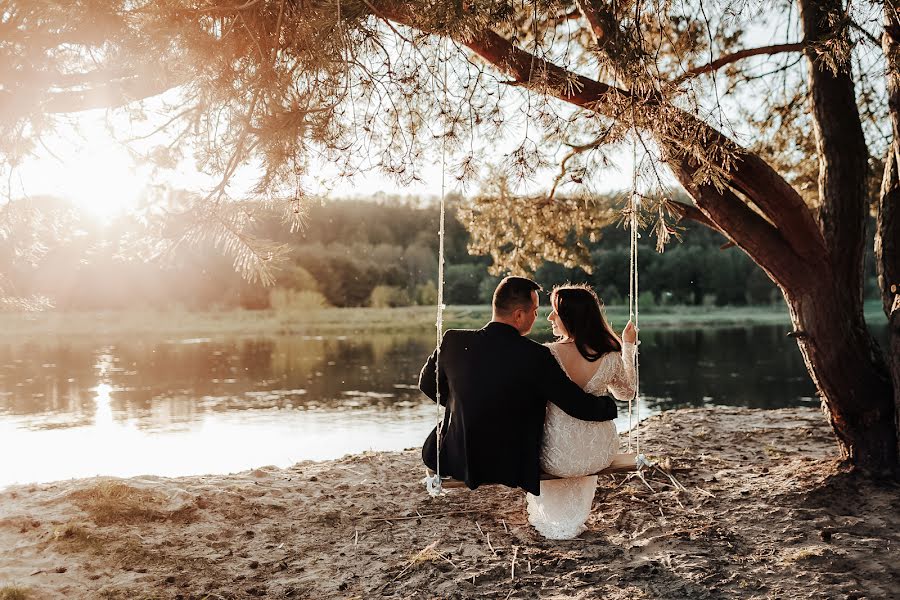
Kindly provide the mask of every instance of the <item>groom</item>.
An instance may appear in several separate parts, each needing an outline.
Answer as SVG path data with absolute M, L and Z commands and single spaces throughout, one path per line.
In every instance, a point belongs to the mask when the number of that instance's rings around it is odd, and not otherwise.
M 574 418 L 590 421 L 606 421 L 616 418 L 617 409 L 612 397 L 589 395 L 567 377 L 548 348 L 525 337 L 531 330 L 537 316 L 539 284 L 523 277 L 505 277 L 494 291 L 492 321 L 480 330 L 447 330 L 442 340 L 439 359 L 440 403 L 447 407 L 442 424 L 440 474 L 464 481 L 471 490 L 487 482 L 520 488 L 539 496 L 539 455 L 547 402 L 552 402 Z M 420 374 L 419 387 L 432 401 L 437 399 L 436 365 L 438 361 L 436 350 L 427 361 Z M 433 429 L 423 446 L 423 460 L 430 469 L 437 470 L 436 433 Z

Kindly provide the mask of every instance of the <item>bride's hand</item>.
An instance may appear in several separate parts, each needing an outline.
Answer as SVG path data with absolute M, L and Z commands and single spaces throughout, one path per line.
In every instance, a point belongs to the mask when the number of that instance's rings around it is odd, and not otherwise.
M 622 338 L 623 342 L 632 344 L 637 342 L 637 329 L 630 319 L 622 333 Z

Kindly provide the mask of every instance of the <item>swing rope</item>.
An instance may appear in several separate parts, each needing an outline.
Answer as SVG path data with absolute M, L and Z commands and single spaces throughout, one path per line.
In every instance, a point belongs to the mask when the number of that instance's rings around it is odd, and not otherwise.
M 441 410 L 440 367 L 440 353 L 443 330 L 444 290 L 445 234 L 446 159 L 446 133 L 442 141 L 441 164 L 441 189 L 439 205 L 438 287 L 437 292 L 435 369 L 436 399 L 436 470 L 434 474 L 426 477 L 425 481 L 427 490 L 430 496 L 437 497 L 442 493 L 440 460 L 443 415 Z M 446 40 L 442 38 L 441 43 L 441 48 L 443 72 L 442 82 L 444 99 L 447 95 L 447 77 Z
M 637 191 L 637 174 L 638 170 L 636 140 L 633 144 L 633 176 L 630 203 L 630 217 L 629 221 L 630 233 L 629 292 L 629 319 L 633 322 L 635 329 L 639 330 L 638 292 L 638 242 L 639 236 L 638 227 L 639 223 L 638 214 L 640 207 L 640 197 Z M 641 461 L 640 446 L 640 438 L 639 369 L 638 347 L 636 343 L 634 352 L 635 388 L 633 397 L 629 399 L 628 406 L 629 431 L 628 438 L 628 451 L 632 452 L 632 437 L 635 441 L 635 452 L 637 453 L 639 466 Z M 634 423 L 632 418 L 633 410 L 637 415 Z

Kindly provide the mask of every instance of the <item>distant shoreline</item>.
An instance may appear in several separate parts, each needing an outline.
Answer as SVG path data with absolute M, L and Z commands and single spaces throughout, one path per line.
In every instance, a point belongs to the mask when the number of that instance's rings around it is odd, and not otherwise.
M 412 332 L 434 330 L 436 317 L 435 308 L 430 305 L 398 308 L 328 308 L 302 311 L 248 310 L 237 309 L 217 311 L 157 310 L 123 310 L 119 311 L 0 313 L 0 339 L 23 338 L 42 336 L 101 336 L 131 334 L 188 335 L 313 335 L 370 332 Z M 710 307 L 701 306 L 667 306 L 644 309 L 638 314 L 641 326 L 665 327 L 790 325 L 787 309 L 780 306 Z M 444 312 L 443 328 L 478 328 L 490 320 L 490 307 L 486 305 L 450 306 Z M 621 329 L 628 320 L 628 311 L 626 306 L 611 306 L 606 308 L 608 317 L 616 329 Z M 866 317 L 870 324 L 879 324 L 886 321 L 878 302 L 868 302 L 866 306 Z M 548 308 L 543 306 L 534 333 L 550 333 L 546 319 Z

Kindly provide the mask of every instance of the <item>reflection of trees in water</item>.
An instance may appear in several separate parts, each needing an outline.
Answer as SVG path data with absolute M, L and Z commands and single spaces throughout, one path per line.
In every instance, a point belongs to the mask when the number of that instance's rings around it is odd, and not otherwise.
M 335 406 L 348 401 L 345 391 L 376 392 L 378 402 L 392 402 L 385 394 L 409 397 L 411 392 L 396 388 L 394 384 L 415 384 L 419 369 L 432 348 L 429 334 L 418 335 L 378 333 L 344 338 L 289 336 L 258 338 L 240 338 L 194 343 L 124 340 L 103 344 L 93 341 L 75 341 L 8 343 L 0 346 L 0 411 L 16 414 L 64 413 L 72 424 L 90 423 L 95 412 L 94 389 L 101 382 L 96 367 L 99 354 L 111 354 L 112 370 L 102 379 L 112 386 L 111 403 L 116 421 L 139 418 L 150 426 L 192 421 L 200 411 L 270 406 L 296 406 L 312 402 L 318 405 Z M 275 389 L 273 394 L 258 393 Z M 305 393 L 286 393 L 303 389 Z
M 85 348 L 74 348 L 66 344 L 28 342 L 24 343 L 8 343 L 0 345 L 0 411 L 15 414 L 26 414 L 36 412 L 68 413 L 73 422 L 90 422 L 94 411 L 93 402 L 87 402 L 91 397 L 90 389 L 98 384 L 95 378 L 75 377 L 75 373 L 85 374 L 93 369 L 94 355 Z
M 193 343 L 174 343 L 161 340 L 72 341 L 62 340 L 0 344 L 0 412 L 22 415 L 55 414 L 65 419 L 65 424 L 87 424 L 93 421 L 95 388 L 100 382 L 96 366 L 101 354 L 111 354 L 113 366 L 104 381 L 112 386 L 111 405 L 115 421 L 133 419 L 149 427 L 188 423 L 204 412 L 270 408 L 325 407 L 333 410 L 363 406 L 391 408 L 404 401 L 423 402 L 415 387 L 420 367 L 434 346 L 433 334 L 427 331 L 417 334 L 370 333 L 340 337 L 291 336 L 231 338 Z M 815 392 L 796 346 L 780 325 L 736 328 L 676 329 L 645 329 L 641 335 L 641 391 L 651 400 L 660 398 L 660 409 L 713 403 L 769 408 L 800 404 Z
M 808 376 L 799 351 L 791 339 L 785 337 L 782 326 L 763 326 L 735 328 L 715 328 L 691 330 L 662 329 L 641 332 L 641 394 L 666 399 L 659 403 L 662 409 L 680 406 L 698 406 L 712 403 L 767 408 L 801 404 L 801 398 L 814 396 L 815 389 Z
M 305 389 L 307 401 L 329 404 L 339 404 L 346 391 L 367 391 L 382 394 L 404 392 L 396 384 L 413 385 L 417 382 L 418 372 L 431 350 L 431 338 L 427 335 L 372 333 L 356 338 L 349 336 L 345 339 L 327 338 L 323 339 L 292 337 L 280 337 L 275 339 L 271 362 L 271 375 L 291 387 Z

